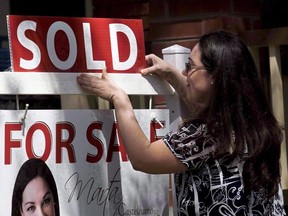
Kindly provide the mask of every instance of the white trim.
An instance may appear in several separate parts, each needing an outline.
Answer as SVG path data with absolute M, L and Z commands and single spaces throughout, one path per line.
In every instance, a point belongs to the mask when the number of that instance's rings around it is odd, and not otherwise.
M 38 72 L 0 72 L 0 78 L 1 82 L 0 89 L 0 94 L 17 95 L 23 95 L 27 94 L 36 95 L 48 95 L 81 94 L 90 94 L 87 92 L 83 91 L 76 81 L 76 77 L 81 73 L 70 73 Z M 174 89 L 166 82 L 155 75 L 151 75 L 143 76 L 140 74 L 123 74 L 113 73 L 109 74 L 109 75 L 117 85 L 118 85 L 129 95 L 174 95 Z M 92 75 L 101 76 L 101 73 L 94 73 Z

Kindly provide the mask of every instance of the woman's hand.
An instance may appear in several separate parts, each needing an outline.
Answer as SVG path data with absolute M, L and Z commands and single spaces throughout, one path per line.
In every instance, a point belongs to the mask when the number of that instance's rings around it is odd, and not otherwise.
M 77 81 L 80 86 L 84 89 L 94 94 L 95 94 L 105 100 L 112 102 L 113 97 L 117 94 L 123 93 L 123 90 L 114 83 L 110 78 L 107 73 L 107 69 L 105 67 L 102 71 L 102 75 L 101 78 L 91 75 L 84 73 L 80 74 L 77 78 Z
M 134 169 L 144 172 L 156 174 L 172 173 L 184 171 L 188 168 L 184 164 L 177 159 L 162 140 L 158 140 L 152 145 L 142 130 L 137 120 L 132 106 L 128 96 L 123 90 L 114 83 L 107 74 L 106 69 L 103 69 L 101 78 L 96 76 L 91 75 L 84 73 L 77 77 L 77 81 L 82 88 L 106 100 L 113 102 L 115 110 L 118 128 L 121 139 L 130 161 Z
M 148 67 L 143 69 L 140 71 L 142 75 L 152 74 L 156 74 L 160 76 L 161 78 L 166 79 L 169 73 L 170 73 L 173 71 L 177 70 L 174 66 L 166 62 L 165 61 L 154 54 L 145 55 L 146 63 Z

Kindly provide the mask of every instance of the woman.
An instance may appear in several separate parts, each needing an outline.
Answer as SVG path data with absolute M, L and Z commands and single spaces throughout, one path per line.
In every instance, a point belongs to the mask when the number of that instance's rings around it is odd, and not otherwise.
M 12 199 L 12 216 L 26 216 L 33 215 L 38 216 L 42 215 L 49 216 L 59 216 L 59 205 L 57 189 L 53 176 L 49 168 L 43 160 L 37 159 L 29 159 L 22 165 L 19 171 L 15 182 L 13 194 Z
M 219 31 L 202 36 L 193 49 L 186 64 L 186 69 L 182 72 L 153 54 L 146 56 L 148 67 L 141 70 L 142 75 L 156 74 L 170 83 L 187 105 L 191 112 L 191 119 L 184 121 L 178 131 L 167 134 L 163 139 L 150 143 L 143 133 L 138 124 L 128 97 L 126 93 L 113 83 L 104 69 L 101 78 L 82 74 L 77 78 L 79 84 L 85 89 L 113 103 L 115 110 L 121 138 L 134 169 L 153 174 L 175 173 L 175 182 L 178 211 L 178 215 L 266 215 L 286 215 L 284 210 L 282 192 L 280 185 L 280 147 L 282 139 L 282 133 L 265 96 L 261 80 L 249 51 L 243 42 L 234 34 L 223 31 Z

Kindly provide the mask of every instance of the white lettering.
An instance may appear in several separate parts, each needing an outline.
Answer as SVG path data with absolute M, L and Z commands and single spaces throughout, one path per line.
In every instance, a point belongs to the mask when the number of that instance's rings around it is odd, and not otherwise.
M 137 45 L 136 38 L 133 32 L 127 25 L 121 24 L 117 23 L 119 24 L 109 24 L 110 36 L 111 47 L 112 57 L 113 69 L 118 70 L 125 70 L 129 69 L 135 64 L 137 57 L 138 50 Z M 120 62 L 119 55 L 118 45 L 117 32 L 121 32 L 125 34 L 127 37 L 129 41 L 130 49 L 130 54 L 127 60 L 123 62 Z
M 92 45 L 91 38 L 90 23 L 83 23 L 83 28 L 84 40 L 86 59 L 87 69 L 102 69 L 107 66 L 106 65 L 105 61 L 100 61 L 102 60 L 96 61 L 98 60 L 93 60 Z
M 41 58 L 41 53 L 39 48 L 36 43 L 29 39 L 25 36 L 25 31 L 27 30 L 31 30 L 36 31 L 36 22 L 32 21 L 24 21 L 20 23 L 17 29 L 17 36 L 21 45 L 32 52 L 33 56 L 34 57 L 30 60 L 28 60 L 21 58 L 20 59 L 20 67 L 25 69 L 30 70 L 35 68 L 40 64 Z
M 62 70 L 66 70 L 71 68 L 74 64 L 76 60 L 77 54 L 77 47 L 76 38 L 73 31 L 70 26 L 67 23 L 60 21 L 53 23 L 48 30 L 47 37 L 47 48 L 48 54 L 51 60 L 55 67 Z M 63 61 L 59 59 L 55 50 L 55 42 L 54 44 L 56 32 L 60 30 L 61 30 L 65 32 L 67 36 L 69 43 L 69 55 L 67 59 L 68 60 Z

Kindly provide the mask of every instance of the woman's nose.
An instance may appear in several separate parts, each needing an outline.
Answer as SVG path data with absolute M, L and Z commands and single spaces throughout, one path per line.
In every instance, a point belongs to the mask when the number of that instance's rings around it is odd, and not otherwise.
M 47 216 L 49 215 L 45 213 L 45 209 L 41 208 L 38 208 L 37 214 L 34 215 L 37 216 Z

